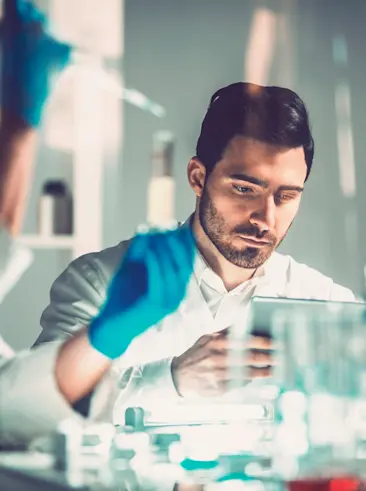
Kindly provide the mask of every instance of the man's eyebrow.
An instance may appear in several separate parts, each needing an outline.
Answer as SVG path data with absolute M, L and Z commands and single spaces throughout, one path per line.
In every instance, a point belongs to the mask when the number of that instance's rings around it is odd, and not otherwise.
M 278 188 L 278 191 L 293 191 L 298 192 L 300 193 L 304 191 L 304 188 L 299 186 L 287 185 L 283 185 Z
M 268 182 L 255 177 L 254 177 L 241 173 L 237 174 L 234 174 L 230 175 L 230 178 L 233 179 L 252 183 L 253 184 L 260 186 L 264 188 L 268 188 L 269 187 L 269 183 Z
M 257 185 L 266 189 L 269 187 L 269 183 L 266 181 L 246 174 L 240 173 L 236 173 L 238 174 L 234 174 L 230 175 L 230 178 L 236 180 L 247 182 Z M 292 191 L 299 192 L 299 193 L 303 192 L 304 188 L 300 186 L 290 185 L 282 185 L 276 190 L 279 191 Z

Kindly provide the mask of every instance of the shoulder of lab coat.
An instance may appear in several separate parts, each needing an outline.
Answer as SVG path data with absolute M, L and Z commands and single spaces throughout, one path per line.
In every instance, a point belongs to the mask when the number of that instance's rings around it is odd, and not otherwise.
M 88 326 L 90 322 L 98 313 L 105 300 L 108 286 L 122 258 L 128 247 L 129 241 L 124 241 L 116 246 L 98 252 L 85 255 L 73 261 L 61 275 L 56 279 L 51 288 L 50 295 L 50 302 L 41 317 L 42 332 L 37 340 L 36 345 L 61 338 L 65 339 L 71 336 L 81 329 Z
M 32 252 L 26 247 L 20 244 L 10 236 L 6 229 L 0 225 L 0 304 L 8 292 L 13 288 L 24 272 L 25 272 L 32 262 L 33 256 Z
M 289 298 L 295 298 L 320 300 L 353 302 L 356 300 L 353 292 L 349 289 L 334 282 L 333 279 L 323 274 L 317 270 L 306 265 L 298 262 L 289 255 L 285 255 L 275 252 L 269 261 L 267 272 L 269 276 L 268 296 L 281 296 Z
M 7 360 L 0 359 L 0 444 L 28 444 L 34 439 L 52 434 L 63 421 L 70 420 L 83 424 L 85 420 L 72 407 L 65 399 L 59 390 L 54 374 L 56 361 L 59 352 L 64 340 L 49 342 L 30 350 L 22 352 Z M 92 400 L 88 421 L 112 421 L 112 409 L 110 401 L 117 398 L 117 385 L 112 372 L 104 377 L 95 390 L 95 395 Z

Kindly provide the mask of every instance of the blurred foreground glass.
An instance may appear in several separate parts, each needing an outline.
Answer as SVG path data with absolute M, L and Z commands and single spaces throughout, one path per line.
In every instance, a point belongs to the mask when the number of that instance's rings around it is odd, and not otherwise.
M 273 466 L 275 471 L 285 478 L 344 475 L 345 473 L 360 476 L 365 475 L 366 467 L 365 453 L 366 435 L 366 399 L 365 395 L 366 339 L 365 320 L 361 309 L 355 309 L 346 305 L 334 307 L 330 304 L 327 312 L 322 315 L 306 316 L 300 311 L 294 311 L 291 319 L 279 310 L 273 320 L 273 333 L 279 348 L 274 376 L 280 388 L 280 394 L 276 401 L 275 410 L 275 433 L 273 449 Z

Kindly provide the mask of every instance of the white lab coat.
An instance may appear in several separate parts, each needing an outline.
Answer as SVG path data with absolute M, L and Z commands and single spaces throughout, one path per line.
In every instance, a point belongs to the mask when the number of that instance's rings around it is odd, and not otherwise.
M 115 393 L 119 395 L 104 415 L 105 420 L 111 418 L 115 424 L 123 424 L 125 408 L 129 406 L 141 406 L 148 407 L 156 402 L 173 403 L 181 403 L 182 399 L 177 394 L 171 377 L 171 359 L 190 348 L 202 335 L 214 332 L 226 327 L 240 317 L 244 319 L 247 313 L 250 297 L 254 295 L 311 299 L 354 301 L 355 297 L 351 291 L 334 283 L 331 279 L 312 269 L 295 261 L 291 257 L 274 253 L 264 266 L 260 276 L 253 279 L 252 292 L 234 309 L 230 309 L 233 315 L 230 322 L 226 317 L 221 326 L 214 320 L 203 297 L 195 269 L 186 297 L 177 311 L 133 341 L 125 355 L 115 362 L 113 370 L 120 382 Z M 90 321 L 98 312 L 105 299 L 107 286 L 128 245 L 128 241 L 97 253 L 89 254 L 75 260 L 55 282 L 52 287 L 50 303 L 42 315 L 41 322 L 43 330 L 36 343 L 37 345 L 59 339 L 66 339 L 83 327 L 88 325 Z M 91 418 L 95 407 L 103 407 L 102 393 L 110 393 L 103 381 L 92 400 Z M 98 416 L 103 418 L 101 409 Z

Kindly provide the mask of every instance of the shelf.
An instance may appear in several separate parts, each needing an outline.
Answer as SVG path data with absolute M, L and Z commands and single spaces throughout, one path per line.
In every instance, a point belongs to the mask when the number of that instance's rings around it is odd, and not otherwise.
M 33 248 L 50 249 L 73 249 L 75 242 L 74 236 L 70 235 L 45 236 L 39 235 L 24 235 L 19 237 L 19 242 L 23 244 Z

